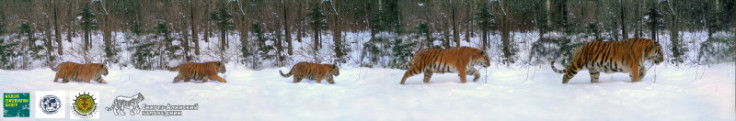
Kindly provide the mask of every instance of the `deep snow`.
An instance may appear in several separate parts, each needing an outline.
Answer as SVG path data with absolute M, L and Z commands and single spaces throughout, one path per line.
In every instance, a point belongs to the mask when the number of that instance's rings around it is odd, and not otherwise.
M 324 80 L 321 85 L 312 80 L 306 80 L 296 84 L 292 83 L 292 77 L 286 78 L 279 76 L 278 70 L 288 71 L 288 68 L 271 68 L 255 71 L 231 64 L 227 66 L 228 72 L 220 75 L 227 79 L 228 83 L 222 83 L 211 81 L 207 83 L 196 82 L 172 84 L 172 79 L 176 76 L 177 72 L 111 68 L 109 75 L 104 77 L 108 84 L 72 82 L 68 83 L 52 83 L 54 72 L 47 68 L 43 68 L 25 71 L 14 71 L 0 70 L 0 83 L 2 92 L 35 91 L 100 91 L 100 106 L 105 107 L 110 106 L 115 97 L 121 95 L 129 96 L 141 92 L 145 97 L 144 104 L 188 104 L 199 103 L 200 109 L 196 111 L 184 111 L 182 117 L 113 116 L 112 112 L 103 110 L 100 114 L 101 120 L 302 120 L 371 120 L 564 120 L 644 120 L 682 121 L 703 120 L 713 121 L 724 120 L 735 120 L 734 63 L 677 68 L 666 64 L 659 65 L 654 69 L 650 69 L 641 83 L 631 83 L 627 73 L 602 74 L 600 83 L 590 85 L 588 71 L 581 71 L 566 85 L 561 83 L 562 74 L 553 73 L 548 65 L 520 67 L 509 67 L 502 65 L 494 65 L 481 71 L 483 77 L 477 82 L 460 83 L 456 74 L 435 74 L 429 84 L 422 83 L 423 75 L 416 75 L 408 79 L 406 85 L 398 85 L 404 70 L 375 68 L 359 68 L 343 67 L 335 85 L 327 84 Z M 18 120 L 18 118 L 0 118 L 4 120 Z
M 280 77 L 278 70 L 288 71 L 286 67 L 276 68 L 271 66 L 261 70 L 252 70 L 237 62 L 238 47 L 229 47 L 224 55 L 232 61 L 227 64 L 228 73 L 222 74 L 229 82 L 224 84 L 212 81 L 205 83 L 171 83 L 177 73 L 166 71 L 145 71 L 119 65 L 110 65 L 110 75 L 103 77 L 109 84 L 104 85 L 93 82 L 89 84 L 79 82 L 63 83 L 52 83 L 54 72 L 38 62 L 33 64 L 36 69 L 16 71 L 0 70 L 0 92 L 29 92 L 42 91 L 100 91 L 100 107 L 109 107 L 116 96 L 130 96 L 140 92 L 145 96 L 144 104 L 200 104 L 200 109 L 196 111 L 183 111 L 183 116 L 162 117 L 114 116 L 112 112 L 101 110 L 101 120 L 304 120 L 345 120 L 349 121 L 398 120 L 518 120 L 624 120 L 628 121 L 643 120 L 681 121 L 704 120 L 709 121 L 736 120 L 735 67 L 733 63 L 706 65 L 696 65 L 693 61 L 677 66 L 664 63 L 649 69 L 646 77 L 639 83 L 631 83 L 627 73 L 601 74 L 600 83 L 590 85 L 588 71 L 581 71 L 566 85 L 561 83 L 562 74 L 553 73 L 548 64 L 526 62 L 533 42 L 539 39 L 536 33 L 512 33 L 512 40 L 520 42 L 517 62 L 508 65 L 499 65 L 501 59 L 500 42 L 492 41 L 490 49 L 486 50 L 492 57 L 492 66 L 481 70 L 481 81 L 460 84 L 457 74 L 435 74 L 429 84 L 422 83 L 422 73 L 409 78 L 406 85 L 398 85 L 405 70 L 378 68 L 365 68 L 357 67 L 362 44 L 350 44 L 349 61 L 341 66 L 341 75 L 335 78 L 337 85 L 305 80 L 294 85 L 291 78 Z M 327 46 L 332 45 L 331 35 L 325 33 L 322 37 L 325 46 L 317 55 L 325 60 L 316 60 L 307 51 L 312 43 L 307 36 L 302 43 L 294 42 L 295 55 L 288 59 L 285 65 L 302 61 L 319 61 L 327 64 L 333 52 Z M 81 38 L 75 38 L 72 43 L 64 41 L 66 55 L 61 57 L 60 61 L 82 62 L 83 53 L 77 48 L 81 46 Z M 203 54 L 196 61 L 216 60 L 217 40 L 213 37 L 210 43 L 201 42 Z M 370 37 L 368 32 L 348 33 L 344 37 L 348 43 L 365 43 Z M 689 33 L 684 32 L 683 41 L 698 43 L 705 41 L 703 32 Z M 100 46 L 94 46 L 90 53 L 92 62 L 101 62 L 102 54 Z M 695 57 L 700 44 L 687 44 L 689 57 Z M 461 41 L 462 46 L 480 47 L 479 38 L 475 37 L 469 42 Z M 115 33 L 115 41 L 125 41 L 124 33 Z M 669 45 L 669 38 L 666 34 L 660 37 L 663 45 Z M 125 61 L 131 54 L 124 49 L 120 56 Z M 500 36 L 494 35 L 490 40 L 500 40 Z M 0 118 L 0 120 L 18 120 L 18 118 Z M 239 45 L 238 41 L 230 41 L 230 45 Z M 238 36 L 230 35 L 231 40 L 237 40 Z M 93 41 L 94 45 L 102 45 L 100 41 Z M 264 65 L 271 65 L 275 62 L 264 62 Z M 101 36 L 92 36 L 97 40 L 101 40 Z M 123 49 L 129 45 L 122 44 Z M 670 54 L 666 48 L 665 54 Z

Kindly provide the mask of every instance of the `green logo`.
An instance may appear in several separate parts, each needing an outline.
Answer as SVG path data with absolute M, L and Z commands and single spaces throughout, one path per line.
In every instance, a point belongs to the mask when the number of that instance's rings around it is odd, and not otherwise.
M 29 117 L 30 115 L 30 107 L 29 103 L 30 99 L 30 94 L 28 93 L 3 93 L 3 109 L 4 109 L 3 113 L 3 117 Z
M 97 105 L 95 101 L 96 99 L 91 95 L 87 93 L 82 93 L 75 97 L 74 102 L 72 107 L 73 107 L 72 111 L 79 117 L 82 118 L 88 118 L 92 117 L 97 108 Z

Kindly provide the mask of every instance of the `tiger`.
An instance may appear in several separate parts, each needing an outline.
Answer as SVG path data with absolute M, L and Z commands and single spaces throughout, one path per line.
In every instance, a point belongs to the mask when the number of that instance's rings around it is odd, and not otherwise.
M 653 61 L 656 65 L 663 61 L 662 47 L 657 41 L 643 38 L 633 38 L 622 41 L 608 41 L 588 42 L 581 46 L 575 49 L 570 65 L 563 70 L 558 70 L 554 65 L 554 61 L 551 62 L 551 67 L 554 72 L 565 74 L 562 80 L 563 85 L 564 84 L 568 83 L 573 76 L 582 68 L 586 68 L 589 70 L 591 77 L 591 83 L 595 83 L 599 82 L 600 72 L 608 73 L 621 72 L 630 72 L 630 76 L 633 82 L 639 82 L 645 75 L 646 69 L 642 64 L 646 61 Z
M 480 77 L 479 71 L 472 67 L 475 65 L 480 65 L 485 68 L 490 66 L 490 60 L 487 53 L 479 49 L 463 46 L 463 47 L 447 49 L 438 49 L 432 48 L 420 50 L 414 54 L 410 63 L 411 65 L 409 69 L 405 73 L 400 83 L 400 84 L 404 85 L 407 78 L 422 72 L 424 73 L 424 83 L 428 83 L 433 73 L 443 73 L 458 72 L 458 75 L 462 83 L 466 83 L 466 74 L 476 76 L 473 80 L 475 83 Z
M 306 62 L 300 62 L 292 66 L 292 68 L 289 73 L 285 74 L 280 70 L 279 69 L 280 74 L 284 77 L 288 77 L 294 74 L 293 83 L 297 83 L 299 82 L 304 78 L 317 81 L 317 83 L 321 83 L 321 80 L 324 79 L 330 84 L 335 84 L 335 82 L 333 78 L 333 76 L 339 76 L 339 68 L 334 64 L 321 64 Z
M 96 63 L 92 63 L 82 64 L 71 62 L 64 62 L 59 64 L 55 67 L 50 67 L 53 71 L 57 72 L 53 81 L 58 83 L 58 79 L 61 78 L 63 83 L 69 82 L 70 80 L 75 81 L 83 81 L 89 84 L 91 80 L 95 80 L 99 83 L 104 84 L 108 83 L 102 78 L 102 75 L 106 76 L 108 73 L 108 68 L 104 64 Z
M 214 80 L 224 83 L 228 82 L 227 81 L 221 77 L 217 75 L 218 72 L 222 73 L 226 73 L 226 69 L 224 65 L 220 62 L 212 62 L 194 63 L 190 62 L 188 63 L 180 64 L 180 65 L 173 67 L 168 67 L 169 72 L 170 71 L 179 71 L 179 75 L 178 75 L 174 78 L 173 83 L 177 83 L 183 79 L 185 83 L 190 81 L 190 79 L 201 80 L 206 83 L 209 79 Z

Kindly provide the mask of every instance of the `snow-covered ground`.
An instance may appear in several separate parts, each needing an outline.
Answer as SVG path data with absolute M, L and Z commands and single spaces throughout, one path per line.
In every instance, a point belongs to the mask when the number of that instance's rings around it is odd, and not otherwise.
M 145 97 L 144 104 L 199 104 L 199 111 L 183 111 L 183 116 L 160 117 L 128 116 L 114 116 L 113 112 L 101 110 L 101 120 L 208 120 L 212 121 L 229 120 L 341 120 L 349 121 L 398 120 L 514 120 L 522 121 L 539 120 L 622 120 L 631 121 L 638 120 L 687 121 L 700 120 L 705 121 L 736 120 L 734 87 L 736 68 L 733 63 L 685 67 L 679 67 L 663 64 L 649 70 L 646 77 L 639 83 L 631 83 L 627 74 L 602 74 L 600 83 L 590 85 L 588 71 L 582 71 L 567 84 L 561 84 L 562 74 L 553 73 L 548 65 L 517 67 L 500 65 L 494 65 L 481 71 L 483 77 L 477 82 L 460 83 L 456 74 L 435 74 L 429 84 L 422 83 L 423 75 L 416 75 L 408 79 L 406 85 L 398 85 L 405 71 L 396 69 L 342 67 L 334 85 L 307 80 L 294 84 L 291 77 L 285 78 L 278 75 L 278 70 L 287 70 L 287 68 L 269 68 L 257 71 L 233 64 L 227 64 L 228 73 L 222 74 L 229 83 L 210 82 L 206 83 L 196 82 L 172 84 L 172 80 L 178 73 L 166 71 L 144 71 L 126 68 L 111 68 L 109 75 L 104 77 L 108 84 L 72 82 L 68 83 L 52 83 L 54 72 L 47 68 L 42 68 L 25 71 L 14 71 L 0 70 L 0 91 L 5 92 L 62 91 L 99 91 L 100 108 L 110 106 L 115 97 L 121 95 L 129 96 L 141 92 Z M 0 118 L 0 120 L 18 120 L 18 118 Z

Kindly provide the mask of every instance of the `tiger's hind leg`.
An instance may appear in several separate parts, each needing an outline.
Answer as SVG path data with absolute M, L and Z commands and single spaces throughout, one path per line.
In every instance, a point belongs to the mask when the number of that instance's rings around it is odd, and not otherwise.
M 185 78 L 185 77 L 181 75 L 178 75 L 174 78 L 173 83 L 177 83 L 183 79 L 181 78 Z
M 415 63 L 415 64 L 411 66 L 409 70 L 407 70 L 402 78 L 401 82 L 399 83 L 403 85 L 408 77 L 410 77 L 419 73 L 420 71 L 421 73 L 424 69 L 424 67 L 418 65 L 425 65 L 421 63 Z
M 301 81 L 301 77 L 299 76 L 294 76 L 293 79 L 293 83 L 299 83 Z
M 575 76 L 580 69 L 583 68 L 584 63 L 582 64 L 578 64 L 575 62 L 571 62 L 573 63 L 564 70 L 565 71 L 565 75 L 563 77 L 563 84 L 567 84 L 570 80 L 571 78 Z M 594 69 L 589 69 L 592 70 Z
M 591 83 L 598 83 L 599 81 L 600 72 L 594 69 L 589 69 L 591 79 Z
M 432 75 L 433 75 L 433 72 L 430 70 L 425 70 L 424 73 L 424 77 L 423 82 L 425 83 L 429 83 Z
M 53 82 L 58 82 L 59 76 L 60 75 L 56 74 L 54 79 Z
M 183 82 L 190 82 L 191 80 L 191 78 L 189 77 L 183 77 Z

